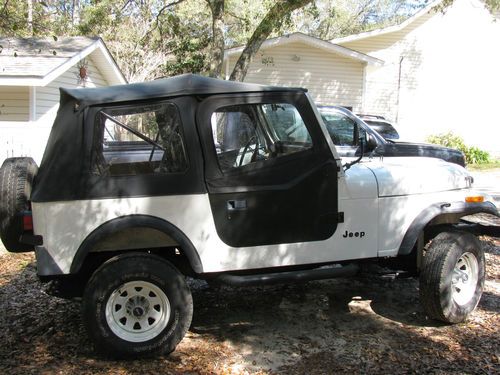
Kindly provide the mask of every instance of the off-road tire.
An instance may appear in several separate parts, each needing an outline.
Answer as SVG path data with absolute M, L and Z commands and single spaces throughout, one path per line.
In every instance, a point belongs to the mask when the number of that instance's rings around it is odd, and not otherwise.
M 19 240 L 24 231 L 23 224 L 23 212 L 30 209 L 30 202 L 33 180 L 38 170 L 38 168 L 34 160 L 29 157 L 6 158 L 0 169 L 0 237 L 6 249 L 12 252 L 18 252 L 33 251 L 33 246 L 20 243 Z
M 155 255 L 136 253 L 131 253 L 117 256 L 109 260 L 96 270 L 89 281 L 84 292 L 82 310 L 83 322 L 90 337 L 93 341 L 97 351 L 109 357 L 120 358 L 140 357 L 156 355 L 172 352 L 185 335 L 191 323 L 193 308 L 192 297 L 184 276 L 169 262 Z M 109 303 L 116 310 L 112 302 L 118 293 L 121 299 L 121 291 L 135 283 L 141 283 L 150 287 L 156 295 L 162 295 L 166 296 L 170 312 L 161 325 L 152 330 L 154 337 L 144 339 L 134 332 L 129 335 L 125 329 L 126 320 L 121 329 L 119 322 L 110 321 L 110 316 Z M 127 306 L 134 296 L 130 294 L 125 296 Z M 136 317 L 129 313 L 126 318 L 132 322 Z M 125 334 L 126 338 L 119 336 Z
M 485 277 L 485 258 L 481 244 L 475 236 L 469 233 L 458 232 L 443 232 L 436 236 L 432 241 L 424 255 L 422 269 L 420 275 L 420 298 L 424 309 L 429 317 L 448 323 L 457 323 L 465 321 L 478 304 L 482 294 Z M 471 281 L 467 287 L 461 287 L 465 284 L 457 284 L 457 271 L 459 275 L 461 269 L 471 273 L 462 281 Z M 461 292 L 465 293 L 460 296 Z

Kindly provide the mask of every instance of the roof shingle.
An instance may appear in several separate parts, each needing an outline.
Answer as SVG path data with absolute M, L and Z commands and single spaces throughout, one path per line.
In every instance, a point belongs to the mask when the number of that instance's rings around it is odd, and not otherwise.
M 54 38 L 0 38 L 0 77 L 31 77 L 36 78 L 43 77 L 97 41 L 100 38 L 76 37 L 66 37 L 55 40 Z

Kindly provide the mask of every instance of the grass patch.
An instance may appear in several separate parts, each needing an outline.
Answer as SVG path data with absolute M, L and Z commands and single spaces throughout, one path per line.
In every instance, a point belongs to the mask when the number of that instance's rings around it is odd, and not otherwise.
M 467 165 L 467 169 L 473 171 L 485 171 L 497 169 L 500 169 L 500 160 L 494 160 L 492 161 L 487 163 L 479 164 L 469 164 Z

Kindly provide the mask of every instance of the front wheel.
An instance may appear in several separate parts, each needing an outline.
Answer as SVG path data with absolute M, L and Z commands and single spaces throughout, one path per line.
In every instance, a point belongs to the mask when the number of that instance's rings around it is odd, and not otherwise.
M 420 297 L 424 308 L 430 317 L 449 323 L 457 323 L 465 321 L 469 314 L 475 309 L 482 295 L 485 277 L 485 259 L 481 244 L 475 236 L 469 233 L 461 232 L 443 232 L 434 238 L 426 252 L 423 261 L 422 270 L 420 276 Z
M 152 355 L 171 352 L 183 338 L 190 326 L 193 310 L 192 298 L 184 277 L 169 262 L 152 255 L 135 253 L 118 256 L 107 261 L 93 274 L 85 290 L 83 302 L 83 320 L 89 335 L 99 351 L 115 357 Z

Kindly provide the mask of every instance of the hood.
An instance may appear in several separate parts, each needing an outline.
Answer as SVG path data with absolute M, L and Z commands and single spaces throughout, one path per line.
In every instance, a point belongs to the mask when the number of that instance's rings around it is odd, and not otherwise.
M 429 143 L 419 142 L 415 142 L 403 140 L 395 139 L 391 139 L 390 142 L 391 142 L 398 145 L 405 146 L 415 146 L 427 148 L 438 149 L 445 150 L 451 152 L 459 152 L 461 151 L 455 149 L 439 145 Z
M 465 166 L 465 158 L 463 153 L 459 150 L 432 144 L 407 142 L 391 140 L 384 144 L 379 152 L 385 156 L 412 156 L 425 157 L 438 158 L 448 162 L 457 164 L 461 166 Z
M 430 193 L 461 189 L 470 187 L 471 181 L 471 176 L 463 167 L 434 158 L 394 157 L 384 157 L 379 160 L 374 159 L 364 165 L 372 171 L 377 179 L 379 195 L 380 197 L 408 195 Z

